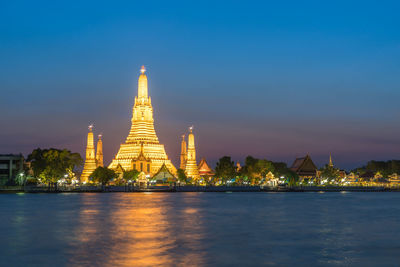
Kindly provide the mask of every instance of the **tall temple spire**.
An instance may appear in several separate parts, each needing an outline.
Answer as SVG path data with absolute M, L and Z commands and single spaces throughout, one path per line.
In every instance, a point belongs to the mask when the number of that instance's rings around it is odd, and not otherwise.
M 135 101 L 132 112 L 132 117 L 131 121 L 132 123 L 130 132 L 127 138 L 126 143 L 146 142 L 159 143 L 158 138 L 155 132 L 154 125 L 153 113 L 153 109 L 151 104 L 151 100 L 148 96 L 147 76 L 145 74 L 145 69 L 142 65 L 141 73 L 138 80 L 138 95 L 135 99 Z
M 146 99 L 148 98 L 148 86 L 147 77 L 145 73 L 146 70 L 144 66 L 142 66 L 141 69 L 141 75 L 139 76 L 138 85 L 138 98 L 141 99 L 143 98 Z
M 148 95 L 148 86 L 147 82 L 146 69 L 142 65 L 138 81 L 138 94 L 135 99 L 134 105 L 132 111 L 131 128 L 129 134 L 126 139 L 125 143 L 121 144 L 118 153 L 117 153 L 108 168 L 116 169 L 119 164 L 124 170 L 131 170 L 143 163 L 138 157 L 142 154 L 146 155 L 146 173 L 153 175 L 165 164 L 170 171 L 175 174 L 177 170 L 169 159 L 165 151 L 164 145 L 160 144 L 154 128 L 153 110 L 150 97 Z
M 102 136 L 100 133 L 98 136 L 97 148 L 96 153 L 96 159 L 97 167 L 104 167 L 103 160 L 103 151 Z
M 185 135 L 186 134 L 182 135 L 181 147 L 180 164 L 180 169 L 185 170 L 187 157 L 187 145 L 185 139 Z
M 83 171 L 82 172 L 80 179 L 81 182 L 88 182 L 89 178 L 89 177 L 96 168 L 95 148 L 94 145 L 93 128 L 93 124 L 92 124 L 88 126 L 89 131 L 87 137 L 86 157 Z
M 190 132 L 188 136 L 188 141 L 187 158 L 185 171 L 187 176 L 197 182 L 200 177 L 196 160 L 196 155 L 194 137 L 193 131 L 193 127 L 192 125 L 189 129 Z
M 331 154 L 330 153 L 329 160 L 329 164 L 327 164 L 331 167 L 335 166 L 334 165 L 333 163 Z

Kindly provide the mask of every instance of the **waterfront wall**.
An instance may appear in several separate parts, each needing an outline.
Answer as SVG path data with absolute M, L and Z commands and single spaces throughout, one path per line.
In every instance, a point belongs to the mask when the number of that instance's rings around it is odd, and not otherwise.
M 100 192 L 339 192 L 343 191 L 354 192 L 373 192 L 396 191 L 400 192 L 400 188 L 395 188 L 371 186 L 372 187 L 362 186 L 321 186 L 287 187 L 270 187 L 248 186 L 178 186 L 174 187 L 166 186 L 151 186 L 147 188 L 140 188 L 132 186 L 102 186 L 64 186 L 53 188 L 55 187 L 37 186 L 6 186 L 0 187 L 0 193 L 14 193 L 18 192 L 35 193 L 53 193 L 74 192 L 78 193 L 93 192 L 93 193 Z

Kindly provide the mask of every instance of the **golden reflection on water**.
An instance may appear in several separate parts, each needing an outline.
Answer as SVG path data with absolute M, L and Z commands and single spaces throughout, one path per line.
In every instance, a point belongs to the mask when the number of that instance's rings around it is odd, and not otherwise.
M 100 265 L 105 266 L 199 266 L 204 265 L 201 242 L 204 238 L 204 231 L 201 221 L 201 216 L 195 216 L 199 211 L 195 208 L 181 208 L 176 209 L 169 199 L 171 194 L 147 194 L 134 193 L 130 194 L 113 194 L 110 199 L 110 194 L 82 194 L 82 204 L 73 244 L 71 264 L 82 266 Z M 103 202 L 107 198 L 112 200 Z

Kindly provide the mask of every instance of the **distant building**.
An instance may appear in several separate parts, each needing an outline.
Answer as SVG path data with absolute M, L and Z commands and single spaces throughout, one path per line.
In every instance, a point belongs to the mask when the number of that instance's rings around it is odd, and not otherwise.
M 400 176 L 396 173 L 394 173 L 388 176 L 389 179 L 388 179 L 391 184 L 400 184 Z
M 305 155 L 307 156 L 300 158 L 296 158 L 296 159 L 293 163 L 290 169 L 299 175 L 300 179 L 302 180 L 306 179 L 310 179 L 316 177 L 317 172 L 317 168 L 316 166 L 309 155 Z
M 377 172 L 376 172 L 374 176 L 374 180 L 380 179 L 384 177 L 383 176 L 379 171 Z
M 22 154 L 17 155 L 13 154 L 1 154 L 0 157 L 0 185 L 5 185 L 10 181 L 14 181 L 18 174 L 19 174 L 23 172 L 24 166 L 24 158 Z
M 358 182 L 359 178 L 359 176 L 353 172 L 351 172 L 348 176 L 347 174 L 346 181 L 351 185 L 356 184 Z
M 363 182 L 368 182 L 373 181 L 373 180 L 375 177 L 375 175 L 373 171 L 368 171 L 360 175 L 359 176 L 360 180 Z
M 339 170 L 339 177 L 343 179 L 347 177 L 347 174 L 345 170 Z
M 275 187 L 278 186 L 279 182 L 279 178 L 274 176 L 274 175 L 270 170 L 270 172 L 266 174 L 266 176 L 262 185 L 265 186 Z

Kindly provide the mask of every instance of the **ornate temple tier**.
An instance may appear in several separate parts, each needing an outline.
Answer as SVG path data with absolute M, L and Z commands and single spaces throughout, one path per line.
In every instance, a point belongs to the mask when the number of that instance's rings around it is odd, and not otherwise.
M 168 158 L 168 157 L 165 151 L 164 145 L 160 144 L 154 128 L 153 109 L 151 103 L 151 99 L 148 95 L 148 88 L 147 77 L 145 74 L 145 69 L 142 65 L 141 74 L 138 81 L 138 95 L 135 99 L 132 114 L 132 125 L 128 136 L 125 143 L 121 145 L 119 150 L 115 157 L 109 166 L 109 168 L 116 169 L 119 164 L 124 170 L 129 170 L 136 169 L 152 176 L 159 171 L 164 163 L 171 173 L 176 174 L 176 169 Z

